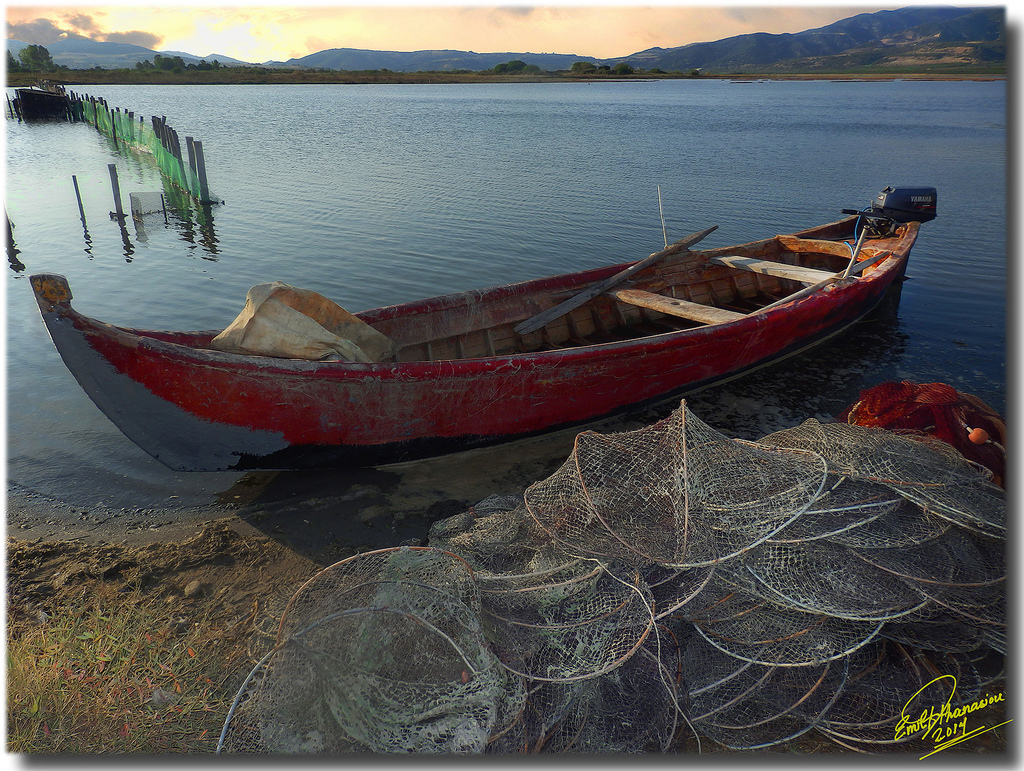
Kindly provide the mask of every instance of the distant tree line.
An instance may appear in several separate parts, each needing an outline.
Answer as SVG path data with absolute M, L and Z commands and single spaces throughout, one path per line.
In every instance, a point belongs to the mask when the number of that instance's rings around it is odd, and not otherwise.
M 210 71 L 220 69 L 222 65 L 217 59 L 210 63 L 203 59 L 198 64 L 194 63 L 186 64 L 181 56 L 166 57 L 156 53 L 152 62 L 146 60 L 136 63 L 135 68 L 142 71 L 182 72 L 187 71 Z
M 514 74 L 518 73 L 533 74 L 542 72 L 541 68 L 536 65 L 528 65 L 524 62 L 520 60 L 513 60 L 506 63 L 499 64 L 487 71 L 497 74 Z
M 659 68 L 644 69 L 624 62 L 612 66 L 605 64 L 598 65 L 591 61 L 581 60 L 572 64 L 568 71 L 569 76 L 582 76 L 586 77 L 607 75 L 614 76 L 643 75 L 672 75 L 676 77 L 698 77 L 702 74 L 699 69 L 695 69 L 684 75 L 678 72 L 668 73 Z M 544 74 L 553 76 L 566 73 L 563 71 L 546 71 L 535 65 L 529 65 L 519 59 L 496 65 L 491 69 L 480 71 L 483 75 L 493 75 Z M 458 72 L 472 72 L 467 70 Z
M 409 72 L 393 72 L 386 68 L 375 70 L 355 71 L 303 68 L 268 68 L 250 65 L 224 65 L 217 60 L 186 64 L 181 56 L 164 56 L 156 53 L 153 60 L 140 61 L 131 68 L 127 67 L 108 69 L 98 66 L 86 69 L 75 69 L 56 64 L 45 46 L 28 45 L 15 57 L 7 51 L 8 86 L 30 85 L 40 73 L 60 73 L 56 80 L 69 84 L 127 83 L 168 84 L 213 83 L 430 83 L 478 82 L 498 78 L 550 79 L 611 76 L 666 77 L 673 78 L 702 76 L 700 70 L 693 70 L 687 74 L 676 72 L 667 73 L 657 68 L 645 69 L 622 62 L 612 66 L 579 60 L 567 71 L 547 71 L 517 59 L 483 70 L 468 69 Z
M 665 75 L 670 74 L 657 67 L 646 70 L 621 62 L 612 67 L 608 65 L 598 65 L 589 61 L 582 60 L 574 63 L 570 68 L 569 72 L 574 75 L 590 75 L 609 74 L 619 76 L 637 74 L 641 73 L 651 75 Z M 701 73 L 700 69 L 693 69 L 686 76 L 691 77 L 699 77 Z M 672 74 L 680 74 L 676 72 Z

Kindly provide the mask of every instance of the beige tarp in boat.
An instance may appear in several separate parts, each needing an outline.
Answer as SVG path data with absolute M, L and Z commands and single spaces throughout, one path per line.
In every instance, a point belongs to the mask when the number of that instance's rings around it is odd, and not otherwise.
M 211 341 L 211 348 L 225 352 L 285 358 L 316 360 L 339 360 L 361 362 L 379 362 L 392 357 L 399 347 L 387 337 L 325 297 L 313 291 L 296 288 L 279 281 L 271 283 L 254 286 L 248 292 L 244 309 L 228 327 Z

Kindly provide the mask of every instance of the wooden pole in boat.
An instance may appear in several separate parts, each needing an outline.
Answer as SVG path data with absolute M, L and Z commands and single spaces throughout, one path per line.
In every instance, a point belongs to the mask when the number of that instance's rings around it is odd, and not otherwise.
M 85 213 L 81 198 L 79 187 L 76 176 L 72 174 L 73 185 L 75 190 L 80 216 L 83 226 L 87 226 Z
M 849 276 L 857 261 L 857 258 L 862 246 L 868 229 L 864 227 L 861 232 L 851 253 L 851 258 L 843 274 L 844 278 Z
M 655 253 L 596 285 L 579 293 L 565 301 L 522 322 L 513 329 L 516 333 L 522 335 L 535 331 L 550 322 L 566 314 L 642 270 L 664 258 L 682 251 L 704 239 L 708 235 L 717 229 L 718 225 L 690 235 L 661 251 Z
M 116 212 L 111 213 L 112 217 L 115 216 L 122 221 L 125 217 L 123 210 L 117 174 L 116 168 L 116 164 L 108 164 L 108 168 L 110 175 Z

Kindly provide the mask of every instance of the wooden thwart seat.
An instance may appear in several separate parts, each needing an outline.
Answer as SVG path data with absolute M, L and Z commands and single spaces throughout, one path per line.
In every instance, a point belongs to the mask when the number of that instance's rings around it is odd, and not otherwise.
M 708 324 L 720 324 L 747 318 L 744 314 L 636 289 L 609 290 L 606 295 L 622 302 L 690 320 Z
M 833 277 L 834 273 L 815 269 L 739 256 L 730 255 L 710 258 L 710 262 L 729 267 L 801 282 L 807 284 L 815 284 Z

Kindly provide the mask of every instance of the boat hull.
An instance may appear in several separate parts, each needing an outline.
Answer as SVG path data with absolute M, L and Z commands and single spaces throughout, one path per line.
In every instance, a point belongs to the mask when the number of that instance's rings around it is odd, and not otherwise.
M 70 291 L 54 276 L 32 276 L 33 286 L 49 333 L 70 371 L 97 405 L 127 436 L 160 461 L 176 470 L 232 470 L 366 466 L 405 461 L 500 443 L 588 423 L 678 397 L 778 361 L 843 331 L 875 307 L 904 269 L 908 254 L 893 254 L 870 276 L 834 285 L 794 302 L 735 321 L 619 342 L 532 353 L 436 361 L 361 363 L 310 362 L 236 355 L 195 347 L 214 333 L 153 333 L 122 329 L 83 316 L 70 307 Z M 357 314 L 370 323 L 396 314 L 395 307 Z M 527 295 L 535 282 L 527 282 L 516 291 L 500 288 L 506 296 Z
M 16 89 L 16 108 L 22 120 L 70 120 L 71 111 L 70 100 L 66 94 L 36 89 Z

